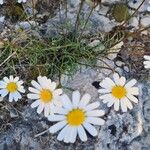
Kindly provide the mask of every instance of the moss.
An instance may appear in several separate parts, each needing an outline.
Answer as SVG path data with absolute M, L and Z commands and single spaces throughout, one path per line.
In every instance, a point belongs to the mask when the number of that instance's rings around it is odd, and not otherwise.
M 129 17 L 129 11 L 127 5 L 123 3 L 118 3 L 114 5 L 112 9 L 112 15 L 115 19 L 118 23 L 119 22 L 126 21 Z

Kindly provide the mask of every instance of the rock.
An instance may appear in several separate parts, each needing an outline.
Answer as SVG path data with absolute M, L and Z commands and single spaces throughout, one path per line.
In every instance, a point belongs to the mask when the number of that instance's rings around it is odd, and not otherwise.
M 5 19 L 5 16 L 0 16 L 0 23 L 3 23 Z
M 110 58 L 112 60 L 117 57 L 118 52 L 120 51 L 122 46 L 123 46 L 124 43 L 121 41 L 121 42 L 117 44 L 111 48 L 110 48 L 109 52 L 111 53 L 108 53 L 108 58 Z
M 106 6 L 102 5 L 100 6 L 98 6 L 96 7 L 99 14 L 102 15 L 106 15 L 108 12 L 110 8 Z
M 75 0 L 69 0 L 68 3 L 71 7 L 78 7 L 81 1 L 79 0 L 73 1 Z
M 21 22 L 15 26 L 16 30 L 20 29 L 21 28 L 25 30 L 28 30 L 32 28 L 33 27 L 37 26 L 39 24 L 37 22 L 33 21 L 23 21 L 25 22 Z
M 4 42 L 2 41 L 0 41 L 0 49 L 4 47 Z M 1 97 L 0 96 L 0 98 L 1 98 Z M 1 101 L 1 100 L 0 99 L 0 101 Z
M 129 71 L 129 67 L 125 66 L 123 68 L 128 74 L 130 70 Z
M 104 16 L 97 14 L 95 14 L 91 16 L 90 21 L 91 23 L 93 28 L 100 31 L 104 32 L 108 32 L 112 30 L 113 27 L 116 26 L 117 23 L 115 21 L 111 20 L 108 18 Z
M 88 46 L 93 47 L 97 46 L 100 42 L 100 40 L 95 40 L 88 45 Z
M 118 62 L 117 60 L 115 64 L 119 67 L 121 67 L 125 65 L 125 63 L 121 61 L 118 60 Z
M 140 5 L 142 2 L 141 0 L 137 0 L 137 1 L 135 4 L 133 0 L 130 0 L 128 4 L 128 6 L 134 9 L 137 9 Z M 144 4 L 137 10 L 140 12 L 148 11 L 147 10 L 147 8 L 149 4 L 149 0 L 145 0 Z
M 138 17 L 133 17 L 129 20 L 129 24 L 136 29 L 140 28 L 139 27 L 139 21 Z
M 115 3 L 121 1 L 119 0 L 102 0 L 102 3 L 106 3 L 110 4 Z
M 141 25 L 142 27 L 146 27 L 150 25 L 150 15 L 146 16 L 141 19 Z

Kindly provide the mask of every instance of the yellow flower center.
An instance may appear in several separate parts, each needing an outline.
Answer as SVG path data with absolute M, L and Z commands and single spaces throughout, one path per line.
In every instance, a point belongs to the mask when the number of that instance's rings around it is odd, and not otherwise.
M 74 109 L 67 114 L 67 118 L 68 124 L 73 126 L 77 126 L 81 125 L 84 121 L 86 117 L 84 112 L 82 111 L 84 110 L 78 109 Z
M 7 87 L 6 87 L 9 92 L 12 93 L 16 92 L 18 88 L 17 84 L 15 82 L 11 82 L 7 84 Z
M 51 102 L 53 97 L 53 96 L 52 92 L 48 89 L 42 89 L 40 93 L 40 98 L 42 102 L 47 103 Z
M 125 87 L 121 86 L 114 86 L 112 89 L 112 94 L 115 98 L 120 99 L 126 96 L 127 91 L 126 91 Z

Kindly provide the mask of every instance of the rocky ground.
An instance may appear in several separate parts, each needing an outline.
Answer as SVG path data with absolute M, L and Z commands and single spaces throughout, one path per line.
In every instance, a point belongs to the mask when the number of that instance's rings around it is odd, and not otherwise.
M 6 102 L 0 103 L 0 150 L 45 150 L 54 149 L 59 150 L 63 149 L 68 150 L 125 150 L 149 150 L 150 144 L 150 75 L 148 70 L 144 69 L 143 62 L 143 55 L 150 52 L 149 29 L 144 31 L 139 35 L 125 40 L 123 45 L 117 54 L 110 54 L 105 58 L 102 59 L 115 70 L 129 79 L 135 78 L 139 81 L 138 86 L 140 90 L 139 103 L 133 106 L 135 107 L 126 113 L 116 112 L 112 109 L 107 108 L 105 104 L 101 103 L 101 108 L 105 110 L 106 114 L 103 118 L 107 121 L 104 126 L 98 128 L 99 132 L 98 138 L 94 138 L 89 135 L 88 141 L 84 143 L 78 140 L 73 144 L 65 144 L 62 142 L 57 141 L 56 135 L 52 135 L 47 132 L 40 135 L 38 134 L 46 130 L 52 125 L 42 114 L 38 115 L 35 110 L 30 107 L 31 102 L 25 99 L 15 104 L 10 104 Z M 62 31 L 61 28 L 66 18 L 65 13 L 65 8 L 63 7 L 58 9 L 58 4 L 54 0 L 54 5 L 48 5 L 52 7 L 47 8 L 45 4 L 40 1 L 37 4 L 37 12 L 38 20 L 28 22 L 24 21 L 14 23 L 10 23 L 11 21 L 4 18 L 5 11 L 1 10 L 0 25 L 1 26 L 0 33 L 0 40 L 8 40 L 11 34 L 10 29 L 9 28 L 17 30 L 21 28 L 32 32 L 40 38 L 42 34 L 47 37 L 52 36 L 50 37 L 56 36 Z M 61 78 L 63 86 L 71 88 L 75 90 L 78 89 L 82 93 L 86 92 L 92 95 L 92 101 L 99 101 L 97 89 L 99 88 L 99 82 L 103 80 L 107 76 L 112 74 L 111 70 L 86 67 L 84 67 L 72 77 L 64 75 Z M 122 22 L 117 22 L 111 12 L 111 7 L 117 3 L 126 2 L 123 0 L 103 0 L 101 6 L 97 6 L 91 17 L 88 25 L 84 32 L 85 35 L 91 35 L 96 32 L 99 33 L 103 33 L 110 32 L 115 27 L 122 24 Z M 146 0 L 134 16 L 128 22 L 125 30 L 132 32 L 150 25 L 150 13 L 147 9 L 149 5 L 149 0 Z M 68 0 L 68 6 L 67 19 L 70 24 L 75 24 L 75 17 L 79 8 L 79 0 Z M 141 2 L 141 1 L 136 2 L 130 0 L 127 6 L 131 14 L 137 9 Z M 86 3 L 83 8 L 82 15 L 83 19 L 86 17 L 90 10 L 90 4 Z M 93 37 L 89 40 L 89 44 L 93 45 L 93 43 L 99 43 L 99 37 Z M 31 10 L 30 1 L 23 6 L 30 12 Z M 33 30 L 38 23 L 40 32 L 38 32 Z M 96 63 L 104 66 L 107 65 L 99 61 Z M 65 31 L 67 32 L 71 29 L 68 27 Z M 66 89 L 66 93 L 70 94 L 70 91 Z M 51 18 L 48 18 L 49 14 L 51 14 Z M 135 47 L 140 44 L 140 48 Z M 46 11 L 47 9 L 51 10 L 50 12 Z M 38 6 L 43 6 L 42 8 Z

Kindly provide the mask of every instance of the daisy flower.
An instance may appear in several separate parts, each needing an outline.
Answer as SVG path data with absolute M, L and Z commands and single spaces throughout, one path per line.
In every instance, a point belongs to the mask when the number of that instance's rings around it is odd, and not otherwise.
M 18 3 L 24 3 L 28 0 L 18 0 Z
M 4 3 L 3 0 L 0 0 L 0 5 L 2 5 Z
M 146 55 L 144 57 L 145 61 L 142 63 L 144 63 L 144 67 L 147 69 L 150 69 L 150 56 Z
M 4 77 L 2 81 L 0 81 L 0 94 L 2 98 L 3 96 L 3 98 L 9 94 L 9 101 L 11 102 L 14 101 L 12 100 L 17 101 L 22 98 L 21 94 L 19 93 L 25 93 L 24 87 L 22 86 L 23 82 L 22 80 L 19 80 L 19 77 L 15 77 L 15 78 L 12 76 L 8 77 L 10 78 Z
M 59 141 L 63 141 L 66 143 L 74 143 L 78 135 L 82 142 L 83 141 L 87 141 L 87 136 L 85 130 L 93 136 L 97 136 L 98 135 L 98 131 L 96 129 L 93 125 L 97 125 L 99 126 L 104 124 L 105 122 L 104 120 L 99 117 L 104 115 L 104 111 L 102 110 L 96 109 L 99 107 L 100 103 L 98 102 L 96 102 L 89 104 L 91 97 L 89 94 L 84 94 L 82 98 L 79 97 L 81 97 L 79 91 L 74 91 L 72 95 L 72 102 L 66 94 L 62 95 L 62 108 L 56 108 L 56 114 L 48 116 L 48 120 L 52 122 L 57 122 L 57 123 L 50 127 L 49 130 L 52 134 L 58 132 L 56 131 L 60 131 L 60 132 L 57 137 L 57 138 Z
M 137 81 L 134 79 L 126 83 L 126 78 L 122 76 L 120 77 L 116 72 L 113 76 L 113 80 L 109 78 L 108 77 L 103 80 L 100 84 L 100 85 L 102 88 L 103 89 L 99 89 L 98 92 L 103 95 L 99 97 L 99 98 L 103 100 L 103 103 L 107 103 L 107 106 L 110 107 L 113 105 L 115 110 L 118 111 L 121 105 L 121 109 L 123 112 L 127 112 L 127 108 L 132 109 L 133 107 L 132 103 L 130 102 L 138 103 L 138 99 L 135 96 L 139 94 L 139 90 L 137 86 L 136 88 L 135 85 Z
M 51 81 L 51 80 L 46 77 L 39 76 L 37 79 L 39 81 L 37 82 L 33 80 L 31 83 L 33 87 L 29 87 L 29 91 L 32 93 L 30 93 L 26 96 L 30 99 L 35 100 L 31 105 L 32 108 L 38 107 L 37 109 L 37 113 L 39 114 L 43 112 L 44 110 L 44 114 L 46 117 L 50 114 L 55 112 L 54 111 L 55 106 L 61 106 L 60 96 L 62 93 L 62 89 L 56 89 L 56 83 Z

